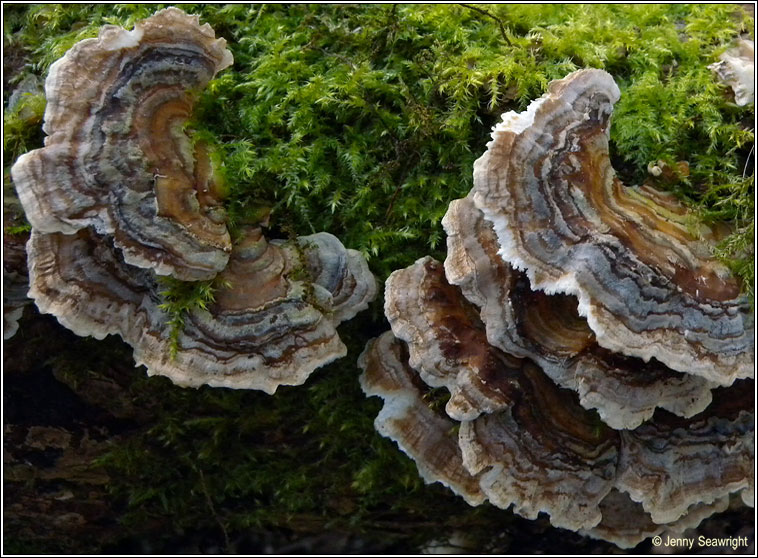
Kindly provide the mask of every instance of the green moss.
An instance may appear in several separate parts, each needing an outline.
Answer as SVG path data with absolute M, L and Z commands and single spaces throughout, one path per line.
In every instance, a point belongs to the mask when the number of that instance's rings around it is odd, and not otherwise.
M 708 222 L 728 221 L 733 229 L 716 251 L 742 279 L 752 297 L 754 212 L 751 146 L 754 142 L 752 107 L 736 107 L 706 67 L 742 32 L 752 32 L 752 22 L 739 6 L 706 4 L 612 5 L 486 5 L 487 14 L 457 5 L 200 5 L 183 5 L 226 38 L 236 60 L 200 96 L 192 127 L 221 154 L 228 193 L 225 201 L 233 227 L 271 217 L 271 237 L 290 237 L 325 230 L 365 254 L 379 279 L 427 254 L 444 258 L 445 242 L 440 222 L 450 200 L 466 195 L 472 185 L 472 166 L 490 138 L 490 130 L 504 110 L 522 110 L 544 91 L 548 82 L 581 67 L 605 68 L 618 81 L 622 96 L 614 111 L 611 144 L 613 164 L 626 184 L 648 182 L 647 163 L 688 161 L 691 174 L 657 186 L 673 191 Z M 252 529 L 294 528 L 317 532 L 325 526 L 353 533 L 390 530 L 410 546 L 439 537 L 441 528 L 460 528 L 476 537 L 481 552 L 502 548 L 490 535 L 507 529 L 513 515 L 489 506 L 471 508 L 440 485 L 424 486 L 412 461 L 374 431 L 372 422 L 382 403 L 361 393 L 354 364 L 367 339 L 386 329 L 380 300 L 340 330 L 349 348 L 348 357 L 315 372 L 304 387 L 281 387 L 275 396 L 222 389 L 184 390 L 135 370 L 128 394 L 136 406 L 150 410 L 151 422 L 130 434 L 101 462 L 113 475 L 112 495 L 125 504 L 125 521 L 134 528 L 162 519 L 173 529 L 217 529 L 229 535 Z M 32 69 L 43 78 L 50 64 L 78 39 L 94 36 L 103 23 L 131 26 L 160 5 L 5 6 L 7 44 L 28 53 Z M 165 308 L 177 333 L 187 312 L 213 302 L 214 284 L 165 283 Z M 41 144 L 39 120 L 6 122 L 4 145 L 14 157 Z M 429 404 L 444 406 L 444 395 L 432 393 Z
M 46 104 L 45 96 L 41 94 L 23 93 L 13 109 L 4 111 L 3 124 L 3 150 L 8 155 L 8 159 L 12 160 L 31 149 L 38 147 L 41 142 L 41 126 Z
M 184 321 L 187 315 L 194 310 L 207 310 L 209 305 L 215 301 L 215 293 L 218 288 L 227 285 L 217 278 L 205 281 L 187 282 L 181 281 L 169 276 L 161 276 L 159 280 L 163 288 L 159 293 L 164 301 L 159 306 L 167 315 L 167 322 L 170 328 L 170 335 L 171 343 L 170 347 L 172 359 L 176 354 L 178 338 L 184 326 Z
M 31 232 L 31 225 L 25 222 L 24 224 L 12 226 L 6 226 L 4 229 L 5 234 L 12 235 L 23 235 Z

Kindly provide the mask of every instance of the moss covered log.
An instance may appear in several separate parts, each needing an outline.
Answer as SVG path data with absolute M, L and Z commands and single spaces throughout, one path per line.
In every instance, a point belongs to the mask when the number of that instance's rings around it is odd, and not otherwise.
M 365 255 L 379 279 L 427 254 L 444 259 L 445 238 L 440 222 L 450 202 L 471 190 L 473 161 L 484 151 L 492 127 L 505 110 L 523 110 L 550 82 L 582 67 L 604 68 L 622 89 L 610 132 L 613 163 L 624 184 L 648 184 L 677 193 L 706 222 L 726 222 L 733 232 L 720 244 L 719 255 L 742 277 L 744 290 L 752 295 L 754 276 L 753 105 L 739 107 L 707 67 L 740 36 L 753 37 L 753 16 L 737 5 L 182 5 L 226 39 L 236 61 L 202 92 L 191 128 L 218 151 L 229 192 L 225 203 L 234 229 L 270 213 L 271 237 L 292 237 L 326 230 Z M 425 486 L 414 465 L 394 444 L 375 433 L 372 423 L 382 403 L 361 394 L 356 361 L 367 340 L 388 328 L 378 299 L 369 310 L 339 328 L 349 350 L 347 357 L 317 371 L 304 386 L 280 388 L 276 395 L 223 389 L 184 389 L 132 367 L 130 349 L 117 339 L 80 339 L 28 307 L 18 334 L 5 345 L 6 447 L 12 467 L 6 467 L 6 552 L 194 551 L 263 552 L 266 548 L 308 552 L 406 552 L 451 539 L 477 552 L 607 552 L 616 547 L 550 527 L 546 519 L 530 522 L 488 505 L 473 508 L 438 484 Z M 43 81 L 49 66 L 79 40 L 95 36 L 105 23 L 129 27 L 164 6 L 123 5 L 4 5 L 5 175 L 18 155 L 42 145 Z M 191 286 L 166 284 L 166 307 L 180 312 L 212 299 L 212 285 Z M 733 510 L 702 527 L 736 535 L 751 515 Z M 15 220 L 4 229 L 5 235 L 24 235 L 29 229 Z M 650 163 L 670 170 L 654 176 L 647 171 Z

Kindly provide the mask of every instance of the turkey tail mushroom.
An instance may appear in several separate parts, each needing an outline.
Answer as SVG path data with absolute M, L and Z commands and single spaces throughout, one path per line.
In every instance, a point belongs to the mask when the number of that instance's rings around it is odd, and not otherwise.
M 30 293 L 42 313 L 54 314 L 62 324 L 79 335 L 100 338 L 116 333 L 133 347 L 136 363 L 147 366 L 148 374 L 168 376 L 177 385 L 195 387 L 205 384 L 215 387 L 262 390 L 271 394 L 281 385 L 300 385 L 317 368 L 346 354 L 346 349 L 335 330 L 338 323 L 331 311 L 332 293 L 317 285 L 311 289 L 307 271 L 303 278 L 297 248 L 290 244 L 278 245 L 267 242 L 259 228 L 249 228 L 234 248 L 228 266 L 218 277 L 219 283 L 214 302 L 206 308 L 194 308 L 183 317 L 181 326 L 174 333 L 169 317 L 161 306 L 159 278 L 153 272 L 128 265 L 109 239 L 84 228 L 73 235 L 32 232 L 28 247 L 31 286 Z M 361 284 L 375 281 L 370 274 L 357 282 Z
M 279 385 L 301 385 L 315 369 L 347 353 L 335 327 L 366 307 L 376 294 L 376 283 L 364 258 L 325 232 L 289 241 L 268 241 L 257 226 L 244 227 L 233 244 L 223 204 L 226 188 L 208 146 L 185 132 L 198 93 L 217 73 L 233 63 L 224 39 L 217 39 L 210 26 L 176 8 L 168 8 L 137 24 L 132 31 L 105 25 L 98 38 L 81 41 L 51 67 L 46 83 L 45 147 L 21 156 L 12 169 L 12 176 L 33 231 L 28 246 L 31 295 L 42 312 L 54 314 L 62 324 L 81 336 L 120 335 L 134 350 L 136 364 L 145 364 L 149 373 L 167 376 L 181 386 L 207 385 L 274 392 Z M 214 281 L 214 297 L 172 316 L 167 311 L 160 280 L 164 275 L 180 281 Z
M 375 427 L 378 432 L 396 442 L 401 449 L 415 461 L 422 477 L 427 483 L 440 482 L 464 498 L 472 507 L 481 504 L 485 499 L 476 477 L 467 472 L 462 463 L 462 455 L 457 439 L 456 422 L 431 407 L 423 398 L 428 389 L 408 363 L 407 346 L 390 332 L 386 332 L 377 338 L 370 341 L 357 362 L 363 370 L 360 379 L 362 390 L 369 396 L 380 396 L 386 403 L 375 420 Z
M 705 409 L 710 402 L 712 384 L 700 377 L 672 371 L 654 360 L 648 363 L 636 358 L 615 354 L 599 346 L 596 337 L 584 318 L 578 314 L 576 298 L 566 295 L 548 295 L 542 291 L 533 291 L 525 274 L 513 268 L 498 255 L 497 239 L 491 226 L 471 201 L 471 197 L 452 201 L 442 222 L 447 234 L 448 252 L 445 262 L 445 273 L 450 283 L 459 286 L 463 295 L 480 309 L 480 316 L 486 327 L 488 342 L 507 353 L 533 359 L 558 385 L 578 391 L 583 407 L 597 409 L 602 419 L 613 428 L 634 428 L 651 417 L 657 406 L 683 416 L 691 416 Z
M 397 271 L 385 287 L 392 331 L 369 343 L 359 361 L 364 371 L 360 381 L 367 395 L 379 395 L 386 401 L 374 425 L 381 434 L 394 440 L 416 463 L 425 480 L 442 482 L 471 503 L 482 498 L 470 486 L 475 480 L 483 497 L 499 508 L 509 508 L 530 519 L 546 511 L 552 524 L 629 546 L 666 529 L 676 532 L 698 524 L 711 514 L 724 509 L 724 502 L 735 495 L 750 503 L 753 491 L 753 380 L 743 380 L 728 388 L 717 388 L 713 403 L 703 412 L 686 419 L 658 409 L 650 420 L 631 430 L 612 430 L 595 412 L 581 407 L 576 391 L 559 388 L 532 359 L 509 357 L 488 343 L 476 312 L 455 286 L 446 284 L 440 263 L 424 257 L 409 268 L 407 275 Z M 438 385 L 447 389 L 451 396 L 443 414 L 424 399 Z M 628 512 L 633 524 L 624 523 L 618 514 Z M 457 449 L 452 443 L 457 424 Z M 470 406 L 450 404 L 459 399 Z
M 30 223 L 38 232 L 71 234 L 90 225 L 99 233 L 113 236 L 127 263 L 185 280 L 209 279 L 225 267 L 232 244 L 224 221 L 223 186 L 202 143 L 193 141 L 183 129 L 190 118 L 195 98 L 193 91 L 202 90 L 215 74 L 233 63 L 224 39 L 216 39 L 210 26 L 176 8 L 168 8 L 137 24 L 131 32 L 112 25 L 103 27 L 98 38 L 81 41 L 51 66 L 45 86 L 47 105 L 44 118 L 45 146 L 21 156 L 10 171 Z
M 521 113 L 507 112 L 494 130 L 486 152 L 474 164 L 473 201 L 496 232 L 501 257 L 515 267 L 526 272 L 534 289 L 577 296 L 579 314 L 585 316 L 601 347 L 648 361 L 653 357 L 673 370 L 694 374 L 723 386 L 753 375 L 753 323 L 746 297 L 740 295 L 740 285 L 727 268 L 712 256 L 713 233 L 704 226 L 693 235 L 688 211 L 671 196 L 646 187 L 626 187 L 619 181 L 609 161 L 608 140 L 613 104 L 619 99 L 620 91 L 609 74 L 600 70 L 580 70 L 550 84 L 547 93 Z
M 549 85 L 547 93 L 521 113 L 505 113 L 484 155 L 474 164 L 474 186 L 468 197 L 452 202 L 442 222 L 449 239 L 445 266 L 427 256 L 392 274 L 385 284 L 385 312 L 393 332 L 369 344 L 361 360 L 364 391 L 386 399 L 375 427 L 394 440 L 415 460 L 421 473 L 463 492 L 448 479 L 475 480 L 484 499 L 532 519 L 546 511 L 552 524 L 629 547 L 663 532 L 678 533 L 697 524 L 736 497 L 751 506 L 754 490 L 753 320 L 737 279 L 710 254 L 718 234 L 703 225 L 695 232 L 688 211 L 672 197 L 647 187 L 625 188 L 616 177 L 609 160 L 608 139 L 612 107 L 621 94 L 610 76 L 601 70 L 581 70 Z M 445 414 L 413 413 L 431 387 L 450 391 Z M 458 425 L 457 449 L 439 433 Z M 438 445 L 423 443 L 422 438 L 441 440 Z M 444 453 L 449 467 L 438 464 Z

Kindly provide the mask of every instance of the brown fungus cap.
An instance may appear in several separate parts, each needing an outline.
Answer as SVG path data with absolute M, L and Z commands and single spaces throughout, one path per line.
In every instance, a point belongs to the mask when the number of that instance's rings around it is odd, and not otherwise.
M 493 504 L 506 508 L 515 502 L 517 512 L 533 519 L 539 511 L 549 511 L 556 525 L 574 529 L 595 525 L 601 518 L 596 506 L 611 488 L 616 465 L 618 434 L 602 423 L 595 413 L 582 409 L 572 392 L 561 390 L 530 360 L 514 357 L 489 344 L 476 307 L 464 298 L 459 289 L 446 281 L 443 265 L 427 256 L 406 269 L 394 272 L 385 285 L 386 312 L 394 334 L 408 344 L 410 364 L 427 384 L 446 386 L 452 395 L 445 410 L 452 419 L 461 420 L 459 443 L 465 468 L 473 475 L 480 475 L 480 486 Z
M 578 391 L 583 407 L 597 409 L 602 419 L 613 428 L 633 428 L 650 418 L 657 406 L 683 416 L 691 416 L 705 409 L 711 400 L 710 383 L 702 378 L 672 371 L 655 360 L 646 363 L 639 359 L 616 354 L 600 347 L 586 320 L 578 314 L 576 298 L 566 295 L 548 295 L 542 291 L 533 291 L 525 274 L 514 269 L 498 255 L 497 238 L 491 225 L 468 197 L 451 203 L 442 222 L 447 234 L 448 253 L 445 262 L 445 274 L 450 283 L 459 286 L 463 295 L 480 309 L 480 316 L 486 327 L 487 341 L 507 353 L 533 359 L 558 385 Z
M 186 314 L 174 340 L 168 316 L 161 308 L 160 286 L 155 273 L 126 264 L 111 240 L 84 229 L 72 235 L 33 232 L 28 246 L 31 294 L 41 312 L 54 314 L 61 323 L 79 335 L 101 338 L 116 333 L 134 348 L 135 361 L 146 366 L 150 375 L 166 375 L 177 385 L 195 387 L 206 384 L 211 386 L 262 390 L 272 394 L 279 385 L 301 385 L 315 369 L 347 353 L 336 332 L 337 321 L 332 310 L 333 293 L 310 280 L 311 270 L 300 262 L 318 261 L 318 253 L 302 255 L 297 242 L 279 245 L 267 242 L 258 228 L 248 228 L 235 246 L 228 265 L 218 278 L 221 285 L 215 293 L 215 301 L 207 309 L 197 308 Z M 375 290 L 373 275 L 354 277 L 351 271 L 337 271 L 366 290 Z
M 224 40 L 216 38 L 211 27 L 175 8 L 168 8 L 137 24 L 132 32 L 106 25 L 97 39 L 83 40 L 52 66 L 46 84 L 48 103 L 45 118 L 46 146 L 21 157 L 11 171 L 33 231 L 29 244 L 30 294 L 41 311 L 52 314 L 77 334 L 99 338 L 116 333 L 133 347 L 136 362 L 147 366 L 149 374 L 165 375 L 181 386 L 207 385 L 274 392 L 280 384 L 301 385 L 313 370 L 347 353 L 336 332 L 336 325 L 366 308 L 376 293 L 376 283 L 364 258 L 325 232 L 289 241 L 267 241 L 259 227 L 244 228 L 233 248 L 222 204 L 225 188 L 206 145 L 185 133 L 197 92 L 233 60 Z M 215 279 L 214 303 L 170 316 L 163 311 L 160 277 L 166 274 L 183 281 Z
M 127 263 L 185 280 L 209 279 L 225 267 L 231 247 L 222 206 L 223 188 L 202 142 L 194 142 L 183 129 L 191 115 L 197 90 L 202 90 L 215 74 L 233 63 L 224 39 L 216 39 L 210 26 L 176 8 L 168 8 L 137 24 L 131 32 L 111 25 L 103 27 L 98 38 L 81 41 L 51 66 L 46 82 L 45 147 L 22 155 L 12 168 L 12 176 L 30 223 L 38 232 L 71 234 L 90 225 L 99 233 L 113 236 Z
M 685 515 L 675 522 L 664 524 L 656 524 L 639 503 L 633 501 L 627 494 L 614 489 L 600 502 L 600 509 L 603 517 L 600 523 L 593 528 L 579 531 L 580 533 L 596 539 L 610 541 L 622 548 L 632 548 L 648 538 L 665 533 L 674 536 L 680 535 L 688 529 L 695 528 L 705 519 L 716 513 L 724 512 L 728 507 L 730 499 L 728 496 L 719 499 L 710 504 L 700 503 L 692 506 Z
M 595 526 L 602 518 L 598 505 L 613 487 L 619 451 L 619 434 L 602 423 L 596 414 L 583 409 L 572 392 L 560 389 L 531 362 L 518 380 L 518 394 L 506 409 L 461 424 L 459 438 L 464 465 L 470 473 L 480 475 L 480 485 L 490 501 L 498 507 L 507 508 L 512 505 L 515 513 L 534 520 L 540 512 L 548 512 L 552 525 L 574 530 Z
M 330 294 L 332 317 L 337 323 L 351 319 L 359 312 L 365 310 L 377 294 L 376 282 L 368 267 L 366 259 L 356 250 L 348 249 L 334 236 L 328 233 L 322 232 L 306 236 L 298 237 L 297 242 L 304 257 L 303 265 L 308 269 L 313 283 L 323 288 Z
M 150 271 L 126 265 L 109 238 L 100 236 L 87 227 L 72 234 L 32 232 L 27 247 L 30 286 L 29 295 L 35 302 L 40 312 L 54 315 L 61 324 L 80 336 L 90 336 L 100 339 L 112 334 L 118 334 L 128 342 L 138 337 L 142 331 L 153 328 L 165 318 L 158 307 L 159 302 L 157 282 Z
M 446 281 L 442 264 L 427 255 L 407 268 L 393 272 L 385 283 L 385 312 L 395 336 L 408 344 L 411 366 L 419 372 L 424 382 L 433 387 L 445 387 L 452 393 L 445 409 L 449 416 L 457 420 L 472 420 L 481 414 L 502 409 L 510 401 L 514 378 L 520 374 L 525 361 L 496 349 L 487 342 L 484 325 L 479 318 L 477 309 L 461 295 L 459 289 Z
M 618 180 L 609 160 L 608 138 L 613 104 L 619 99 L 620 91 L 609 74 L 600 70 L 580 70 L 548 85 L 548 92 L 521 113 L 508 112 L 494 129 L 487 151 L 474 164 L 473 201 L 496 231 L 500 255 L 511 265 L 526 272 L 533 289 L 577 296 L 579 314 L 586 317 L 599 345 L 614 352 L 649 360 L 653 357 L 674 370 L 694 374 L 722 385 L 753 375 L 753 322 L 745 296 L 740 296 L 740 286 L 729 270 L 712 256 L 713 233 L 703 225 L 693 234 L 690 213 L 672 197 L 647 187 L 626 187 Z
M 754 385 L 752 380 L 742 380 L 727 388 L 720 388 L 714 392 L 714 402 L 703 412 L 687 420 L 660 411 L 651 421 L 631 431 L 622 432 L 624 451 L 619 463 L 618 488 L 628 493 L 634 501 L 639 502 L 656 523 L 670 523 L 684 516 L 691 507 L 700 503 L 710 504 L 731 493 L 740 494 L 745 502 L 752 506 L 754 486 Z
M 279 385 L 301 385 L 316 368 L 346 355 L 346 349 L 336 332 L 336 323 L 329 317 L 330 294 L 318 288 L 310 289 L 307 280 L 293 277 L 300 264 L 293 248 L 276 246 L 268 242 L 257 228 L 250 228 L 234 247 L 228 266 L 218 277 L 221 286 L 215 296 L 215 301 L 205 309 L 196 309 L 190 312 L 178 337 L 176 354 L 172 357 L 166 335 L 146 336 L 143 342 L 135 346 L 135 359 L 138 364 L 145 364 L 149 373 L 169 376 L 178 385 L 194 387 L 205 384 L 215 387 L 262 390 L 273 394 Z
M 669 525 L 686 520 L 695 509 L 700 509 L 701 519 L 708 516 L 703 507 L 715 512 L 720 508 L 719 502 L 731 495 L 738 495 L 752 506 L 754 457 L 753 453 L 754 419 L 752 408 L 752 386 L 732 386 L 724 397 L 741 401 L 732 412 L 722 408 L 686 419 L 659 410 L 653 419 L 633 430 L 609 431 L 599 420 L 593 431 L 592 421 L 577 420 L 576 404 L 571 402 L 570 392 L 552 387 L 549 380 L 534 373 L 529 379 L 534 389 L 524 383 L 523 390 L 529 397 L 500 412 L 462 423 L 459 438 L 464 464 L 469 473 L 479 475 L 481 488 L 492 503 L 504 508 L 512 504 L 517 513 L 534 519 L 539 511 L 548 512 L 554 525 L 575 530 L 590 530 L 602 524 L 604 502 L 613 489 L 626 493 L 632 501 L 640 504 L 646 523 Z M 610 513 L 606 522 L 615 521 Z M 741 396 L 747 390 L 750 397 Z

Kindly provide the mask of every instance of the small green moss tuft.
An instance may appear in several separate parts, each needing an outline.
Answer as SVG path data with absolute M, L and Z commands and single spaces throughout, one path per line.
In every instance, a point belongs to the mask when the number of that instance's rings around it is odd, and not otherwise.
M 46 104 L 45 96 L 41 94 L 23 93 L 13 109 L 4 112 L 3 125 L 4 130 L 3 139 L 3 149 L 9 160 L 15 159 L 20 155 L 30 150 L 41 146 L 42 142 L 41 126 Z
M 12 235 L 23 235 L 31 232 L 31 225 L 27 223 L 11 226 L 6 226 L 4 229 L 5 234 Z
M 215 293 L 217 289 L 228 285 L 216 278 L 211 280 L 191 282 L 181 281 L 172 277 L 167 276 L 158 278 L 163 289 L 159 293 L 165 301 L 158 306 L 168 315 L 167 325 L 169 325 L 171 343 L 170 347 L 171 357 L 175 357 L 178 347 L 178 339 L 184 326 L 185 317 L 191 312 L 198 310 L 207 310 L 209 305 L 215 302 Z

